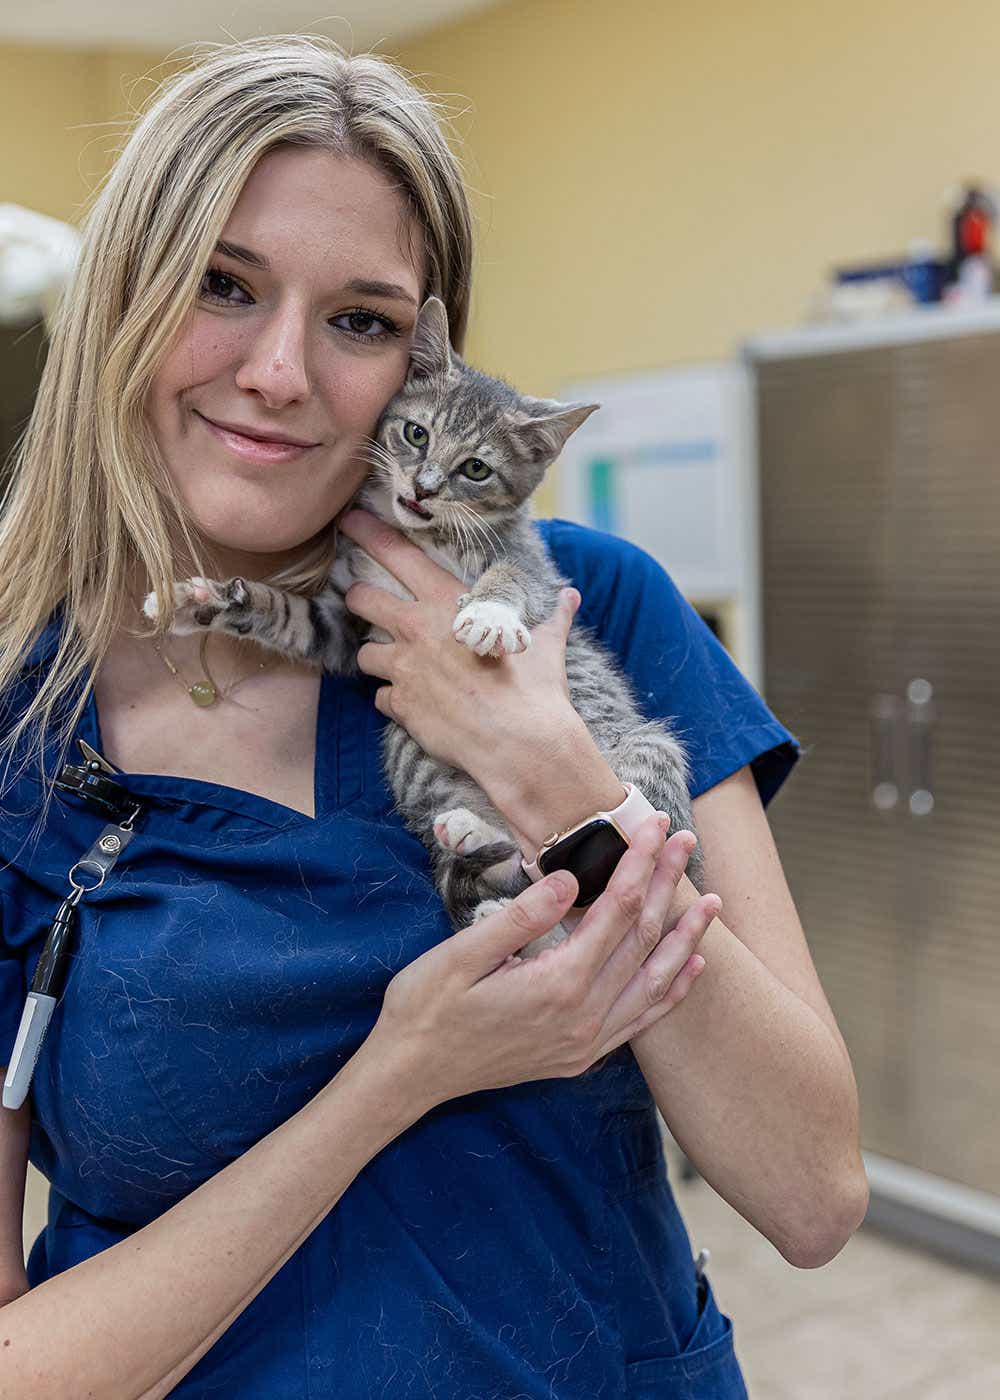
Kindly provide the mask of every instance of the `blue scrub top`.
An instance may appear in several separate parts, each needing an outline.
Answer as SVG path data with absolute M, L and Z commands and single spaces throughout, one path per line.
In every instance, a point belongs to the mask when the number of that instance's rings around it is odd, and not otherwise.
M 32 1287 L 119 1241 L 166 1210 L 299 1110 L 336 1074 L 372 1030 L 391 976 L 451 933 L 421 844 L 400 824 L 381 770 L 374 678 L 325 676 L 318 704 L 314 819 L 261 796 L 190 778 L 128 773 L 127 786 L 149 804 L 133 839 L 105 885 L 80 904 L 75 954 L 33 1078 L 30 1158 L 51 1184 L 48 1224 L 31 1249 L 28 1272 Z M 668 1181 L 653 1099 L 627 1044 L 593 1074 L 476 1093 L 441 1104 L 370 1161 L 323 1221 L 171 1394 L 246 1400 L 364 1400 L 383 1395 L 470 1400 L 734 1400 L 746 1394 L 733 1347 L 732 1324 L 696 1277 L 691 1246 Z M 659 565 L 634 545 L 566 521 L 538 525 L 558 568 L 583 595 L 579 616 L 618 657 L 647 717 L 671 718 L 691 753 L 693 797 L 750 763 L 765 805 L 793 767 L 800 749 Z M 29 841 L 41 785 L 28 771 L 6 795 L 0 820 L 0 1064 L 9 1057 L 26 992 L 69 869 L 104 825 L 75 799 L 56 797 L 42 837 Z M 15 706 L 55 651 L 58 609 L 13 691 Z M 102 744 L 92 695 L 78 733 L 100 752 Z

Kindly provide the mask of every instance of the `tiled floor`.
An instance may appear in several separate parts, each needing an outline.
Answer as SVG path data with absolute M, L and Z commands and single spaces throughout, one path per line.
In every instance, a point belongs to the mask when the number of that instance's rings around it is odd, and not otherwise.
M 735 1343 L 752 1400 L 996 1400 L 1000 1395 L 1000 1278 L 975 1272 L 903 1245 L 863 1227 L 831 1263 L 818 1271 L 795 1269 L 702 1180 L 680 1181 L 675 1147 L 666 1144 L 676 1196 L 690 1233 L 694 1253 L 706 1246 L 712 1254 L 708 1270 L 720 1308 L 733 1319 Z
M 1000 1395 L 1000 1278 L 983 1275 L 909 1248 L 862 1228 L 833 1262 L 819 1270 L 796 1270 L 702 1180 L 681 1181 L 674 1144 L 667 1142 L 667 1152 L 676 1194 L 690 1233 L 694 1254 L 703 1246 L 712 1251 L 709 1272 L 719 1305 L 734 1321 L 736 1347 L 752 1400 L 996 1400 Z M 25 1246 L 29 1247 L 45 1220 L 45 1182 L 31 1169 L 25 1214 Z

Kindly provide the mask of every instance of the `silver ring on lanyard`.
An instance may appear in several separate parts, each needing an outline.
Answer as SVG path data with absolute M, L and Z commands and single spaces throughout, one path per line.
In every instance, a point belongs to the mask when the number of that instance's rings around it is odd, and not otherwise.
M 102 864 L 85 856 L 74 863 L 67 876 L 73 892 L 67 897 L 65 902 L 75 907 L 84 894 L 90 893 L 102 886 L 110 867 Z M 104 836 L 101 843 L 107 854 L 117 856 L 123 843 L 112 833 Z M 92 885 L 81 884 L 74 876 L 76 871 L 86 867 L 96 872 L 98 877 Z M 118 823 L 119 829 L 131 832 L 136 818 L 142 810 L 141 804 L 136 806 L 127 819 Z M 105 842 L 109 843 L 104 847 Z

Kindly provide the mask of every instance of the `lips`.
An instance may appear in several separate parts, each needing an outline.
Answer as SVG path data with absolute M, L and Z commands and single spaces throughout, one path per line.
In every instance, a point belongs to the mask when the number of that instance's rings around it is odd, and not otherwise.
M 258 428 L 211 419 L 203 414 L 199 414 L 207 423 L 223 431 L 263 443 L 283 445 L 305 448 L 316 446 L 316 442 L 265 428 Z
M 290 463 L 302 457 L 318 445 L 266 439 L 251 436 L 244 430 L 235 430 L 217 424 L 203 415 L 196 414 L 207 430 L 228 452 L 245 462 L 259 466 L 275 465 Z

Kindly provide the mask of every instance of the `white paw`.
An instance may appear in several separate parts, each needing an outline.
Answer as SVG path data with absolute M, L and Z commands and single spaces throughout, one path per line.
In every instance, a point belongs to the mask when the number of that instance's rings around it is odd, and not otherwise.
M 558 946 L 571 935 L 560 922 L 544 934 L 522 947 L 517 954 L 508 955 L 504 962 L 519 962 L 536 958 L 550 949 Z M 485 899 L 474 908 L 472 919 L 474 923 L 500 910 L 512 902 L 509 898 Z
M 510 899 L 504 898 L 483 900 L 478 904 L 473 912 L 473 923 L 477 922 L 481 919 L 489 915 L 499 911 L 511 902 Z
M 523 652 L 530 645 L 530 635 L 518 612 L 508 604 L 484 601 L 473 601 L 459 611 L 453 624 L 453 633 L 458 640 L 481 656 L 490 655 L 496 657 Z
M 466 808 L 456 808 L 440 814 L 434 821 L 434 834 L 438 844 L 445 848 L 461 854 L 469 854 L 482 847 L 508 838 Z
M 184 635 L 202 630 L 210 624 L 210 619 L 199 622 L 195 621 L 195 610 L 210 607 L 217 611 L 222 610 L 226 605 L 220 586 L 200 576 L 195 576 L 190 579 L 173 583 L 174 616 L 170 631 L 175 635 Z M 156 591 L 152 591 L 146 597 L 143 604 L 143 612 L 149 619 L 158 620 L 160 604 Z

